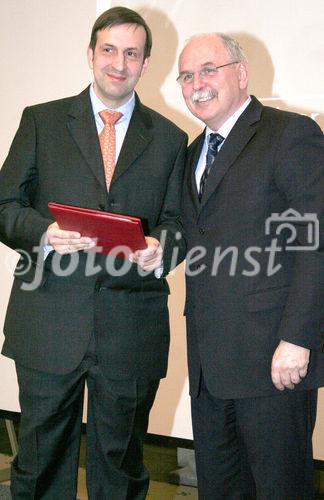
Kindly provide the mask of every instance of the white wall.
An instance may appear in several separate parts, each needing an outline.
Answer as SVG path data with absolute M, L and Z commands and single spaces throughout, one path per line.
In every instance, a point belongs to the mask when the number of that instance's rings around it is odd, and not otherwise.
M 0 83 L 1 132 L 0 153 L 0 166 L 3 163 L 18 125 L 23 108 L 28 105 L 79 93 L 88 83 L 91 77 L 91 73 L 87 66 L 85 55 L 93 22 L 96 18 L 96 0 L 11 0 L 8 2 L 2 2 L 0 21 L 0 60 L 2 73 Z M 0 355 L 0 409 L 19 411 L 18 390 L 13 362 Z M 12 271 L 18 255 L 0 243 L 0 331 L 1 333 L 12 280 Z M 0 332 L 0 346 L 3 339 Z
M 175 79 L 177 75 L 177 57 L 186 39 L 196 32 L 224 31 L 235 35 L 246 50 L 251 66 L 250 92 L 268 104 L 312 115 L 324 129 L 324 68 L 322 63 L 324 54 L 323 21 L 324 6 L 322 0 L 312 0 L 307 4 L 301 0 L 247 0 L 243 3 L 239 0 L 205 0 L 201 3 L 194 0 L 109 1 L 101 0 L 13 0 L 2 7 L 0 23 L 0 55 L 3 77 L 1 81 L 2 139 L 0 146 L 0 161 L 4 159 L 24 105 L 44 101 L 79 92 L 92 78 L 86 66 L 85 52 L 92 24 L 97 15 L 111 6 L 124 5 L 139 11 L 144 15 L 153 31 L 153 49 L 150 67 L 138 89 L 143 101 L 172 119 L 194 138 L 201 129 L 201 124 L 191 116 L 185 107 Z M 162 381 L 150 421 L 150 431 L 158 434 L 192 438 L 186 369 L 185 329 L 182 313 L 184 298 L 183 272 L 181 266 L 169 280 L 172 291 L 170 303 L 172 334 L 168 377 Z M 17 410 L 17 389 L 10 360 L 2 358 L 0 362 L 0 408 Z M 0 324 L 4 315 L 12 276 L 6 270 L 3 261 L 7 251 L 3 246 L 0 250 Z M 319 403 L 319 416 L 314 438 L 315 458 L 324 459 L 324 398 L 322 392 Z

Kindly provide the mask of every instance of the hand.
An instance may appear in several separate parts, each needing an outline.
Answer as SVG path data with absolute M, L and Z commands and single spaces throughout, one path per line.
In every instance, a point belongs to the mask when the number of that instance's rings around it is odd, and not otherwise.
M 272 360 L 271 375 L 273 383 L 278 390 L 282 391 L 286 388 L 290 389 L 294 389 L 295 384 L 300 383 L 307 373 L 310 353 L 309 349 L 281 340 L 277 348 L 274 353 Z
M 148 272 L 160 267 L 162 263 L 162 259 L 163 251 L 159 241 L 155 238 L 151 237 L 145 237 L 147 248 L 142 250 L 138 250 L 133 253 L 129 254 L 129 260 L 134 263 L 138 264 L 142 269 Z
M 94 247 L 96 243 L 94 240 L 88 237 L 82 237 L 80 233 L 73 231 L 69 231 L 60 229 L 57 223 L 55 222 L 48 227 L 46 235 L 47 239 L 46 244 L 50 244 L 54 249 L 57 252 L 61 255 L 76 252 L 82 250 L 87 250 Z

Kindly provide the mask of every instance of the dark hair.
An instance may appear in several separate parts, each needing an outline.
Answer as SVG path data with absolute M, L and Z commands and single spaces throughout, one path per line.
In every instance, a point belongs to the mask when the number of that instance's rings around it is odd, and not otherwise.
M 136 12 L 130 9 L 123 7 L 114 7 L 102 13 L 96 21 L 92 29 L 89 47 L 94 51 L 96 46 L 97 38 L 97 32 L 108 27 L 110 27 L 125 24 L 135 24 L 144 28 L 146 35 L 146 40 L 144 50 L 144 59 L 150 56 L 152 44 L 152 36 L 151 31 L 144 19 Z

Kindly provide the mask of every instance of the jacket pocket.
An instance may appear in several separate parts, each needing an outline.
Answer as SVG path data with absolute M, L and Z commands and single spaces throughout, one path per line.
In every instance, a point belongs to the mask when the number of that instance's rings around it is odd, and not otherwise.
M 288 286 L 265 289 L 257 291 L 251 293 L 246 296 L 246 305 L 249 312 L 255 312 L 270 309 L 281 307 L 284 307 L 288 296 L 290 287 Z

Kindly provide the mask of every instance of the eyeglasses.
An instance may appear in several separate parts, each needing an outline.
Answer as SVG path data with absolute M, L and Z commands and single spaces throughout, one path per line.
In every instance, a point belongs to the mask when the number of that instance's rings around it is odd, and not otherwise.
M 236 64 L 240 61 L 234 61 L 222 65 L 216 66 L 207 66 L 203 68 L 197 72 L 184 72 L 179 75 L 176 81 L 182 86 L 184 86 L 191 85 L 193 82 L 195 73 L 198 73 L 200 77 L 201 78 L 205 80 L 211 78 L 215 77 L 219 69 L 233 64 Z

